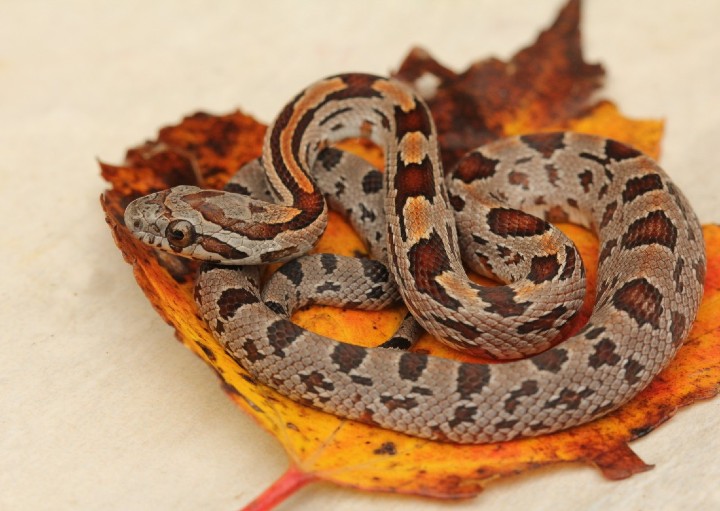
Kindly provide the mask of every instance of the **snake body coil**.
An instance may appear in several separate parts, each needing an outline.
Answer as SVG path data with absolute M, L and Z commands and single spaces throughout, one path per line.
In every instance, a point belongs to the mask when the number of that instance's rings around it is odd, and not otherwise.
M 139 199 L 126 209 L 126 223 L 142 241 L 181 255 L 218 263 L 204 265 L 195 291 L 201 313 L 224 346 L 254 377 L 289 397 L 332 413 L 421 437 L 467 443 L 491 442 L 546 433 L 584 423 L 610 412 L 637 394 L 671 359 L 692 326 L 702 293 L 706 263 L 700 224 L 682 194 L 652 159 L 616 141 L 572 133 L 535 134 L 496 141 L 467 154 L 447 177 L 442 173 L 434 124 L 426 105 L 405 86 L 384 78 L 359 74 L 330 77 L 306 88 L 284 108 L 266 135 L 262 160 L 268 186 L 276 204 L 230 192 L 178 187 Z M 311 301 L 333 300 L 355 289 L 344 303 L 377 308 L 396 298 L 393 282 L 412 314 L 427 331 L 455 347 L 477 355 L 512 362 L 491 365 L 464 363 L 412 352 L 363 348 L 336 342 L 300 328 L 288 319 L 304 285 Z M 277 274 L 278 287 L 297 291 L 260 292 L 257 264 L 295 259 L 312 247 L 326 226 L 327 204 L 311 174 L 315 166 L 324 167 L 331 184 L 326 194 L 355 203 L 365 217 L 380 218 L 373 196 L 384 202 L 384 220 L 374 236 L 390 272 L 372 262 L 358 262 L 350 271 L 337 256 L 315 257 L 314 262 L 286 264 Z M 582 264 L 570 242 L 546 221 L 570 221 L 592 228 L 601 240 L 596 303 L 587 326 L 560 345 L 553 347 L 581 306 L 585 284 Z M 343 157 L 324 148 L 336 140 L 359 135 L 371 137 L 385 151 L 386 173 L 365 169 L 353 189 L 337 170 Z M 508 283 L 502 287 L 484 287 L 468 281 L 460 256 L 475 270 Z

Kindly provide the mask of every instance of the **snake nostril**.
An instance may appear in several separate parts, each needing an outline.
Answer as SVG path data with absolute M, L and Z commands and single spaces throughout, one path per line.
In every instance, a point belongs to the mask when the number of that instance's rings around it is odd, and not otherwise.
M 133 225 L 134 229 L 138 230 L 142 226 L 142 222 L 140 219 L 136 219 L 133 223 Z

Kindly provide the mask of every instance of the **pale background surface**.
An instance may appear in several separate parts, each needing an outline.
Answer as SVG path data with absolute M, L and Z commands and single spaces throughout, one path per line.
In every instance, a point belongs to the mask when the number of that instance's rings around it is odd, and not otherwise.
M 562 2 L 554 0 L 299 2 L 99 1 L 33 2 L 3 0 L 0 9 L 0 207 L 3 263 L 0 295 L 0 510 L 231 510 L 241 507 L 277 478 L 288 466 L 281 446 L 227 400 L 211 370 L 176 341 L 142 295 L 109 235 L 97 198 L 104 188 L 94 158 L 119 163 L 125 148 L 154 136 L 157 129 L 199 109 L 222 113 L 241 107 L 266 122 L 299 89 L 324 75 L 353 70 L 385 74 L 396 67 L 412 45 L 420 44 L 449 66 L 460 70 L 477 58 L 493 55 L 506 59 L 548 25 Z M 668 121 L 661 162 L 688 195 L 703 222 L 718 222 L 720 115 L 720 1 L 593 0 L 585 5 L 583 29 L 587 57 L 604 63 L 610 73 L 605 94 L 634 117 L 665 117 Z M 543 470 L 493 484 L 479 498 L 456 504 L 409 497 L 363 493 L 319 483 L 306 488 L 278 508 L 282 510 L 432 509 L 635 510 L 720 509 L 720 398 L 684 409 L 672 422 L 631 445 L 655 469 L 622 482 L 606 482 L 595 469 L 578 465 Z

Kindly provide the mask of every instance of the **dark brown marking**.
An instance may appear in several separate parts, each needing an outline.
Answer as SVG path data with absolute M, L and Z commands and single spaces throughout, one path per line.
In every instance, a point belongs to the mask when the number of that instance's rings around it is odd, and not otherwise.
M 495 426 L 496 430 L 505 429 L 511 429 L 515 427 L 515 425 L 519 423 L 519 420 L 514 420 L 507 419 L 503 420 L 493 424 Z
M 577 209 L 578 207 L 578 201 L 572 198 L 568 198 L 567 201 L 568 205 L 572 207 Z
M 605 165 L 604 172 L 605 176 L 608 181 L 611 182 L 614 180 L 614 175 L 612 171 L 606 166 Z
M 377 285 L 366 291 L 365 296 L 369 299 L 378 299 L 385 295 L 385 290 L 383 286 Z
M 397 137 L 400 141 L 405 134 L 413 132 L 418 132 L 428 137 L 432 134 L 432 122 L 427 109 L 420 103 L 416 103 L 416 107 L 406 112 L 399 106 L 394 106 L 394 113 L 396 124 Z
M 380 118 L 382 127 L 386 130 L 390 130 L 390 122 L 388 118 L 385 113 L 381 110 L 374 108 L 373 109 L 374 113 Z
M 274 312 L 279 315 L 287 315 L 287 312 L 285 308 L 279 303 L 273 301 L 267 300 L 265 300 L 265 304 L 268 308 Z
M 322 253 L 324 254 L 320 254 L 320 260 L 322 268 L 326 275 L 332 274 L 337 268 L 337 259 L 334 255 L 330 254 Z
M 614 295 L 612 300 L 615 307 L 627 313 L 640 326 L 647 324 L 651 325 L 655 329 L 659 328 L 659 321 L 663 311 L 662 302 L 663 297 L 660 291 L 643 278 L 638 278 L 624 284 Z
M 521 136 L 520 138 L 523 142 L 542 155 L 546 159 L 551 157 L 556 150 L 565 148 L 563 140 L 564 136 L 564 132 L 557 132 L 555 133 L 541 133 Z
M 601 229 L 605 228 L 612 220 L 618 206 L 617 201 L 613 201 L 607 205 L 602 218 L 600 225 Z
M 383 284 L 389 282 L 389 272 L 386 266 L 381 262 L 369 259 L 362 260 L 362 263 L 364 276 L 372 283 Z
M 673 274 L 673 279 L 676 284 L 676 290 L 679 294 L 683 292 L 684 286 L 681 278 L 685 264 L 685 260 L 681 257 L 679 257 L 676 263 L 675 268 Z
M 621 358 L 615 351 L 617 345 L 608 338 L 604 338 L 594 345 L 595 351 L 589 358 L 589 365 L 595 369 L 599 368 L 603 365 L 614 366 L 619 362 Z
M 541 332 L 546 331 L 554 327 L 557 320 L 567 313 L 568 309 L 563 305 L 558 305 L 551 311 L 534 320 L 521 325 L 517 329 L 518 332 L 522 334 L 533 332 Z
M 334 364 L 337 365 L 341 372 L 348 373 L 361 365 L 367 354 L 367 350 L 365 348 L 358 346 L 340 342 L 336 346 L 331 355 L 331 358 Z
M 594 339 L 598 338 L 601 334 L 605 332 L 605 327 L 594 327 L 589 330 L 585 332 L 585 337 L 589 339 Z
M 560 371 L 565 363 L 568 359 L 568 353 L 566 349 L 560 348 L 554 348 L 538 355 L 533 356 L 530 360 L 539 370 L 546 371 L 556 374 Z
M 372 137 L 373 128 L 374 124 L 373 121 L 365 120 L 361 122 L 359 129 L 359 133 L 361 138 L 368 138 L 368 139 Z M 345 127 L 343 126 L 345 125 L 339 124 L 332 129 L 339 130 Z
M 475 256 L 477 259 L 477 264 L 481 265 L 484 269 L 487 274 L 493 275 L 494 273 L 493 269 L 488 256 L 482 253 L 483 252 L 476 251 Z
M 601 251 L 599 255 L 599 261 L 605 261 L 611 256 L 612 252 L 617 245 L 617 239 L 611 239 L 603 243 Z
M 610 300 L 610 296 L 605 296 L 607 292 L 611 289 L 615 289 L 618 285 L 619 281 L 617 276 L 614 276 L 610 279 L 606 279 L 598 281 L 598 284 L 596 296 L 596 306 L 604 305 Z
M 249 338 L 244 341 L 242 348 L 245 353 L 247 360 L 253 363 L 263 360 L 267 356 L 257 349 L 256 341 Z
M 304 276 L 301 263 L 297 260 L 293 260 L 282 265 L 276 272 L 283 275 L 290 280 L 295 287 L 299 286 L 303 280 Z
M 459 179 L 465 183 L 470 183 L 479 179 L 486 179 L 492 176 L 496 173 L 496 169 L 499 161 L 486 157 L 481 153 L 476 151 L 468 154 L 459 161 L 453 173 L 453 178 Z
M 545 232 L 549 229 L 549 225 L 544 221 L 536 217 L 518 210 L 503 208 L 494 208 L 487 214 L 487 222 L 491 232 L 503 237 L 514 236 L 522 237 L 539 235 Z
M 487 245 L 489 241 L 485 239 L 478 235 L 473 233 L 472 238 L 473 242 L 479 245 Z
M 343 107 L 345 108 L 340 108 L 331 113 L 321 120 L 318 124 L 322 126 L 327 124 L 335 118 L 347 112 L 352 111 L 352 107 Z
M 508 181 L 511 185 L 515 186 L 519 186 L 525 190 L 529 189 L 529 177 L 526 173 L 515 171 L 511 171 L 508 175 Z
M 527 278 L 531 281 L 537 284 L 552 280 L 557 276 L 561 266 L 556 255 L 554 254 L 550 254 L 545 256 L 534 256 L 531 262 L 531 268 Z
M 586 388 L 579 392 L 566 388 L 560 392 L 559 397 L 549 401 L 545 404 L 545 408 L 550 408 L 563 407 L 569 410 L 574 410 L 578 409 L 583 399 L 595 393 L 593 390 Z
M 694 268 L 697 281 L 703 286 L 705 278 L 706 272 L 706 266 L 703 260 L 697 261 L 693 264 L 693 268 Z
M 559 205 L 555 205 L 547 210 L 545 213 L 545 217 L 546 221 L 551 222 L 555 222 L 568 223 L 570 218 L 567 212 Z
M 432 316 L 436 322 L 445 326 L 459 333 L 461 338 L 470 339 L 476 339 L 482 334 L 476 327 L 470 324 L 459 321 L 450 317 L 437 315 L 433 314 Z M 491 354 L 487 354 L 488 357 L 494 358 Z M 485 350 L 479 350 L 485 355 Z
M 559 180 L 559 172 L 556 166 L 552 163 L 547 163 L 544 168 L 547 174 L 547 178 L 551 185 L 557 187 L 557 183 Z
M 478 289 L 478 296 L 490 305 L 484 309 L 487 311 L 498 314 L 504 317 L 509 317 L 518 316 L 524 313 L 531 302 L 515 302 L 515 292 L 508 286 L 480 286 Z
M 320 152 L 317 157 L 318 161 L 322 163 L 323 168 L 328 171 L 330 171 L 336 167 L 340 162 L 343 158 L 343 152 L 335 148 L 331 147 L 327 147 Z
M 603 184 L 598 193 L 598 200 L 600 200 L 606 195 L 609 188 L 608 184 L 606 183 L 604 184 Z
M 266 252 L 261 255 L 261 261 L 265 263 L 274 262 L 287 258 L 294 254 L 298 252 L 298 247 L 290 246 L 285 248 Z
M 442 273 L 450 270 L 450 264 L 441 239 L 434 230 L 429 238 L 420 240 L 408 251 L 409 270 L 416 278 L 416 284 L 418 291 L 429 296 L 437 302 L 456 311 L 461 304 L 449 295 L 436 279 Z
M 378 171 L 373 169 L 366 173 L 362 180 L 362 189 L 365 194 L 373 194 L 383 190 L 384 178 L 382 173 Z
M 317 294 L 330 293 L 335 293 L 339 292 L 343 287 L 335 282 L 327 281 L 315 287 L 315 291 Z
M 373 222 L 376 220 L 377 216 L 375 211 L 369 208 L 363 203 L 359 203 L 359 207 L 361 211 L 360 218 L 360 222 Z
M 611 139 L 607 139 L 605 146 L 605 153 L 608 159 L 610 159 L 620 162 L 618 161 L 634 158 L 643 154 L 635 149 L 627 145 Z
M 663 211 L 653 211 L 646 216 L 637 220 L 631 224 L 627 231 L 623 236 L 622 243 L 625 248 L 630 249 L 640 246 L 654 244 L 662 245 L 674 250 L 677 239 L 677 229 L 670 218 L 669 219 Z
M 304 333 L 304 330 L 287 319 L 280 319 L 271 324 L 267 329 L 267 337 L 274 350 L 274 354 L 281 358 L 285 358 L 285 350 L 299 337 Z
M 510 392 L 510 397 L 504 402 L 504 409 L 508 412 L 512 414 L 521 402 L 522 398 L 531 396 L 535 394 L 539 391 L 539 387 L 537 381 L 533 380 L 527 380 L 522 382 L 521 387 Z
M 431 396 L 434 394 L 432 390 L 432 389 L 425 387 L 417 386 L 413 386 L 410 391 L 411 394 L 416 394 L 426 396 Z
M 373 386 L 373 380 L 370 378 L 357 375 L 350 375 L 351 380 L 355 383 L 359 385 L 368 386 Z
M 549 429 L 550 427 L 543 422 L 537 422 L 529 424 L 529 428 L 534 432 L 539 432 L 544 431 Z
M 623 201 L 626 203 L 632 202 L 636 198 L 644 194 L 654 190 L 659 190 L 663 189 L 663 185 L 661 177 L 657 174 L 648 174 L 643 176 L 630 179 L 626 182 L 625 187 L 622 193 Z
M 513 257 L 505 261 L 509 265 L 516 265 L 521 263 L 525 259 L 523 255 L 518 252 L 513 252 Z
M 633 385 L 637 383 L 640 379 L 640 374 L 646 367 L 637 361 L 631 358 L 632 359 L 628 359 L 625 365 L 625 373 L 624 378 L 629 384 Z
M 474 423 L 476 414 L 478 410 L 477 406 L 471 405 L 460 405 L 455 408 L 453 418 L 448 421 L 448 424 L 453 428 L 463 423 Z
M 449 193 L 448 196 L 450 203 L 452 207 L 455 211 L 459 212 L 463 210 L 465 206 L 465 202 L 460 196 L 454 195 L 451 193 Z
M 586 170 L 579 174 L 578 173 L 578 178 L 581 185 L 585 193 L 589 193 L 590 187 L 593 183 L 593 172 L 589 170 Z
M 231 182 L 226 184 L 223 190 L 228 192 L 235 193 L 241 195 L 249 196 L 251 193 L 250 189 L 238 183 Z
M 380 399 L 381 403 L 391 412 L 397 409 L 402 409 L 409 410 L 418 406 L 417 400 L 413 397 L 396 397 L 384 395 Z
M 223 291 L 218 300 L 219 316 L 226 320 L 233 316 L 238 309 L 244 305 L 255 303 L 259 303 L 259 299 L 251 292 L 245 289 L 239 288 L 231 288 Z
M 402 379 L 412 381 L 417 381 L 423 373 L 427 365 L 427 357 L 414 353 L 404 353 L 399 357 L 398 370 L 398 374 Z
M 386 341 L 378 346 L 382 348 L 400 350 L 405 350 L 409 349 L 412 345 L 412 341 L 406 338 L 398 336 L 395 336 Z
M 684 339 L 684 336 L 687 323 L 687 318 L 682 314 L 678 312 L 673 312 L 671 316 L 671 327 L 670 327 L 672 342 L 674 347 L 677 348 L 681 345 Z
M 577 256 L 576 250 L 571 245 L 564 245 L 565 253 L 565 264 L 561 275 L 559 280 L 566 280 L 574 274 Z
M 300 380 L 305 386 L 308 393 L 319 395 L 324 391 L 330 391 L 334 390 L 334 384 L 330 381 L 326 380 L 323 374 L 317 371 L 313 371 L 312 373 L 304 375 L 300 373 Z
M 200 245 L 208 252 L 219 254 L 226 259 L 241 260 L 247 258 L 249 254 L 213 237 L 203 237 Z
M 609 165 L 610 161 L 605 157 L 601 157 L 594 154 L 585 152 L 582 152 L 578 154 L 581 157 L 595 162 L 603 166 Z
M 482 364 L 466 364 L 461 365 L 458 371 L 457 386 L 457 390 L 463 399 L 469 399 L 473 396 L 480 393 L 487 385 L 490 380 L 490 369 L 488 365 Z

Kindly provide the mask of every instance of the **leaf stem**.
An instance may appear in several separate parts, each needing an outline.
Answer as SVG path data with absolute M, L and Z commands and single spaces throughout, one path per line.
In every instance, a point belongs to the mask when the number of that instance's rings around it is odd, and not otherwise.
M 316 479 L 314 475 L 303 472 L 295 465 L 291 463 L 286 472 L 261 494 L 240 511 L 268 511 L 272 509 L 298 490 Z

